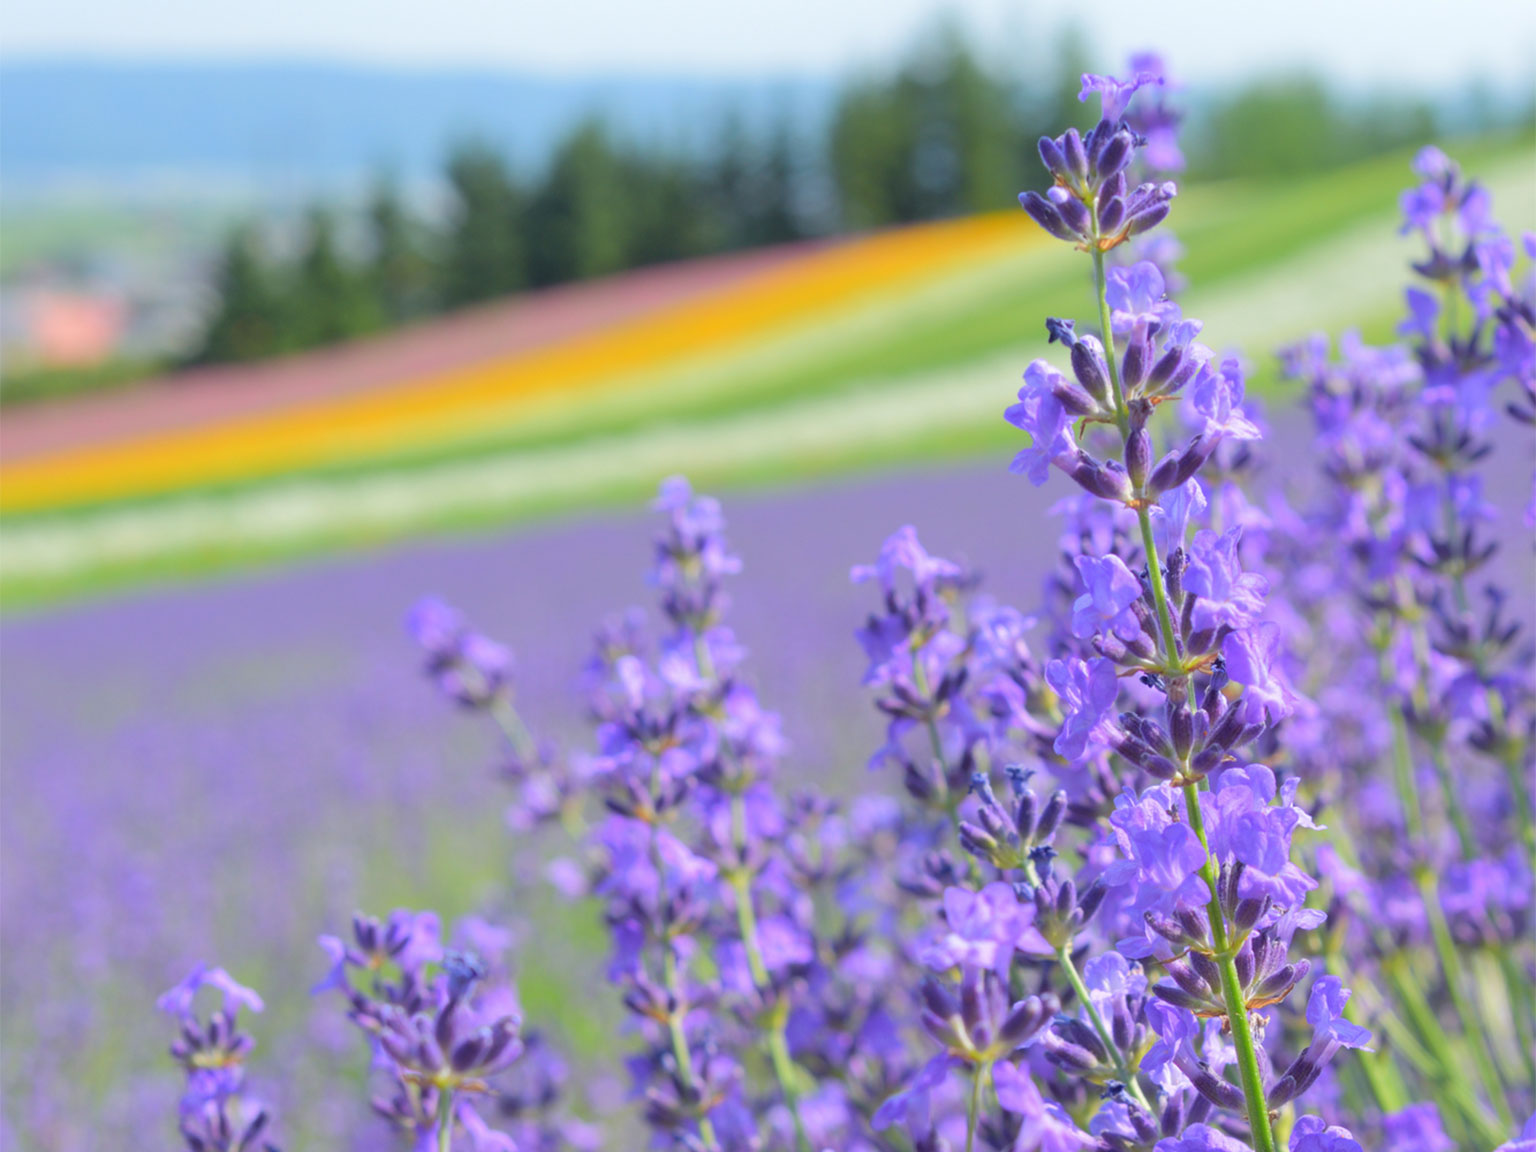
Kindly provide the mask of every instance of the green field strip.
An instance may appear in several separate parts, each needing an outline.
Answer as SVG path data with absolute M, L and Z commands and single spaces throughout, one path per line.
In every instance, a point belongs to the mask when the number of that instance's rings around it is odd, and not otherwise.
M 152 504 L 7 527 L 0 557 L 0 584 L 8 608 L 127 582 L 379 543 L 417 533 L 456 530 L 638 499 L 663 475 L 682 469 L 713 485 L 755 484 L 1016 446 L 1020 438 L 1000 420 L 1025 363 L 1043 350 L 1038 341 L 1014 343 L 952 366 L 891 372 L 891 347 L 874 339 L 879 349 L 861 361 L 843 359 L 839 387 L 733 392 L 728 405 L 680 406 L 672 417 L 646 416 L 639 390 L 632 401 L 635 421 L 573 439 L 552 438 L 522 448 L 425 459 L 399 470 L 341 476 L 293 477 L 228 495 L 184 494 Z M 1198 285 L 1186 298 L 1186 312 L 1206 320 L 1206 339 L 1219 351 L 1234 345 L 1247 348 L 1265 382 L 1273 346 L 1317 330 L 1363 325 L 1377 338 L 1389 334 L 1400 288 L 1391 275 L 1412 252 L 1380 211 L 1363 223 L 1273 263 Z M 830 353 L 855 330 L 869 341 L 883 322 L 870 312 L 830 322 L 819 335 L 831 348 L 779 346 L 782 363 L 761 366 L 760 382 Z M 1022 298 L 1070 288 L 1071 264 L 1047 272 L 1011 300 L 1014 337 L 1051 308 Z M 1528 174 L 1505 169 L 1490 182 L 1507 219 L 1511 205 L 1526 201 L 1525 225 L 1536 223 L 1536 200 Z M 1001 266 L 974 272 L 960 289 L 973 301 L 1005 296 L 1012 268 Z M 716 399 L 719 386 L 701 370 L 700 377 L 672 381 L 670 386 Z M 903 318 L 939 306 L 924 289 Z

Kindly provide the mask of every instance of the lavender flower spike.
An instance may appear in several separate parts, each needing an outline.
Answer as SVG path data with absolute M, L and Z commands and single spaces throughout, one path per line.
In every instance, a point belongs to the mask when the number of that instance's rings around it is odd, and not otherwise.
M 254 1047 L 254 1039 L 240 1030 L 238 1016 L 242 1007 L 258 1013 L 265 1008 L 259 994 L 233 980 L 224 969 L 199 966 L 157 1001 L 159 1009 L 179 1019 L 180 1034 L 169 1050 L 187 1077 L 179 1106 L 179 1132 L 190 1152 L 252 1152 L 259 1147 L 276 1152 L 272 1143 L 257 1144 L 270 1129 L 271 1118 L 265 1106 L 245 1092 L 245 1061 Z M 199 990 L 206 988 L 221 992 L 221 1007 L 203 1020 L 197 1016 L 195 1003 Z

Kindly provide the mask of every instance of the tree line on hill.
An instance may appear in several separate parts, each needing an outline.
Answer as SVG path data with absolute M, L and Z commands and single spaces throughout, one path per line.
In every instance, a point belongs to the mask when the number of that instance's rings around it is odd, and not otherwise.
M 394 182 L 380 179 L 360 220 L 321 205 L 310 209 L 295 250 L 279 258 L 255 223 L 233 231 L 219 261 L 216 304 L 192 361 L 206 363 L 250 360 L 330 344 L 523 290 L 593 278 L 644 265 L 834 233 L 1007 207 L 1020 189 L 1040 181 L 1034 141 L 1068 123 L 1085 126 L 1093 111 L 1077 101 L 1080 74 L 1090 67 L 1084 42 L 1069 32 L 1055 45 L 1053 69 L 1016 80 L 987 67 L 960 34 L 938 37 L 885 73 L 861 76 L 844 84 L 817 139 L 807 139 L 786 121 L 764 131 L 728 117 L 705 153 L 646 149 L 617 139 L 596 119 L 574 126 L 536 177 L 516 173 L 495 149 L 470 141 L 452 151 L 444 170 L 448 209 L 433 223 L 411 211 Z M 1190 176 L 1272 176 L 1309 171 L 1429 138 L 1437 126 L 1429 105 L 1389 100 L 1349 105 L 1312 77 L 1259 80 L 1208 106 L 1192 126 Z

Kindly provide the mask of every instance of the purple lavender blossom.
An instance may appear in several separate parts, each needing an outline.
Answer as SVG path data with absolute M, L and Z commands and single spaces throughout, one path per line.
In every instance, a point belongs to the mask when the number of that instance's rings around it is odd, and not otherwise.
M 1244 686 L 1243 702 L 1251 721 L 1257 722 L 1260 718 L 1274 723 L 1294 713 L 1302 700 L 1290 685 L 1278 661 L 1280 636 L 1277 626 L 1265 623 L 1258 626 L 1231 633 L 1222 644 L 1222 652 L 1228 674 L 1234 682 Z
M 1240 529 L 1233 529 L 1219 536 L 1208 531 L 1198 533 L 1186 554 L 1183 582 L 1183 589 L 1198 596 L 1193 609 L 1194 628 L 1214 632 L 1219 628 L 1242 629 L 1255 624 L 1263 610 L 1269 582 L 1263 575 L 1244 572 L 1238 553 L 1242 534 Z
M 1161 270 L 1154 264 L 1144 261 L 1127 268 L 1110 269 L 1107 279 L 1106 296 L 1111 309 L 1112 329 L 1117 339 L 1127 339 L 1144 335 L 1154 330 L 1169 330 L 1182 318 L 1179 306 L 1168 298 L 1165 279 Z
M 1125 640 L 1132 640 L 1142 633 L 1141 620 L 1130 608 L 1141 600 L 1143 593 L 1142 583 L 1117 556 L 1103 557 L 1078 556 L 1076 565 L 1087 590 L 1074 604 L 1073 632 L 1081 638 L 1088 638 L 1099 632 L 1109 632 Z
M 1033 445 L 1019 452 L 1011 466 L 1012 471 L 1025 474 L 1036 487 L 1045 483 L 1051 465 L 1074 458 L 1078 450 L 1071 431 L 1072 419 L 1055 394 L 1054 387 L 1065 387 L 1066 380 L 1044 361 L 1034 361 L 1025 372 L 1025 386 L 1019 390 L 1019 403 L 1007 409 L 1005 419 L 1031 436 Z
M 1118 683 L 1113 663 L 1103 658 L 1087 663 L 1079 660 L 1053 661 L 1046 667 L 1045 678 L 1060 699 L 1065 722 L 1054 744 L 1055 752 L 1071 761 L 1083 760 L 1096 747 L 1112 745 L 1115 738 L 1110 719 L 1118 694 Z
M 178 1020 L 180 1035 L 170 1048 L 171 1055 L 185 1071 L 186 1079 L 178 1110 L 180 1134 L 190 1152 L 253 1152 L 269 1129 L 271 1117 L 264 1105 L 246 1093 L 245 1061 L 254 1047 L 254 1039 L 239 1030 L 239 1012 L 244 1007 L 257 1014 L 265 1009 L 260 995 L 233 980 L 224 969 L 198 965 L 188 976 L 160 997 L 156 1007 Z M 197 993 L 205 987 L 221 993 L 221 1008 L 202 1021 L 194 1010 Z M 263 1141 L 259 1147 L 275 1152 L 274 1145 Z
M 1241 408 L 1245 389 L 1241 369 L 1236 360 L 1229 359 L 1222 362 L 1218 370 L 1205 365 L 1196 377 L 1190 389 L 1193 410 L 1205 420 L 1203 435 L 1211 438 L 1224 436 L 1240 440 L 1261 439 L 1261 432 Z
M 1114 77 L 1095 74 L 1083 74 L 1079 100 L 1086 103 L 1094 93 L 1101 97 L 1101 118 L 1108 121 L 1117 121 L 1123 117 L 1132 96 L 1149 84 L 1161 86 L 1164 82 L 1160 68 L 1155 67 L 1155 57 L 1141 56 L 1133 58 L 1133 75 L 1124 81 Z
M 1131 55 L 1129 66 L 1132 75 L 1139 78 L 1145 74 L 1159 78 L 1154 87 L 1144 84 L 1140 87 L 1141 97 L 1128 109 L 1127 120 L 1130 125 L 1146 142 L 1141 151 L 1141 158 L 1150 170 L 1168 173 L 1183 171 L 1186 162 L 1178 143 L 1179 115 L 1166 103 L 1165 92 L 1175 86 L 1167 79 L 1168 71 L 1161 56 L 1150 51 Z
M 1251 1152 L 1248 1145 L 1216 1128 L 1203 1124 L 1195 1124 L 1185 1130 L 1180 1137 L 1161 1140 L 1156 1144 L 1154 1152 Z M 1300 1152 L 1293 1143 L 1291 1152 Z
M 1361 1152 L 1347 1125 L 1405 1148 L 1486 1147 L 1510 1133 L 1530 1098 L 1519 1076 L 1530 969 L 1530 824 L 1521 777 L 1535 733 L 1526 646 L 1495 584 L 1489 509 L 1504 493 L 1480 471 L 1504 411 L 1536 414 L 1530 371 L 1533 290 L 1483 191 L 1434 150 L 1417 162 L 1426 184 L 1404 203 L 1426 286 L 1408 299 L 1410 352 L 1345 344 L 1341 366 L 1316 342 L 1294 354 L 1319 426 L 1322 494 L 1259 506 L 1252 495 L 1264 448 L 1236 360 L 1215 365 L 1152 263 L 1108 269 L 1104 257 L 1162 220 L 1173 190 L 1144 181 L 1154 125 L 1171 130 L 1158 62 L 1127 79 L 1084 78 L 1105 106 L 1099 127 L 1040 143 L 1056 187 L 1025 205 L 1045 227 L 1089 252 L 1107 330 L 1078 336 L 1074 320 L 1047 322 L 1071 373 L 1032 363 L 1010 421 L 1033 437 L 1015 465 L 1039 484 L 1057 467 L 1079 490 L 1062 503 L 1059 561 L 1029 613 L 980 592 L 977 572 L 927 551 L 909 525 L 851 574 L 874 608 L 857 637 L 884 736 L 875 760 L 899 769 L 904 801 L 862 784 L 847 802 L 780 776 L 791 738 L 807 774 L 839 761 L 762 703 L 726 592 L 742 567 L 718 503 L 676 477 L 662 482 L 650 576 L 661 606 L 654 638 L 632 616 L 601 633 L 586 674 L 593 737 L 573 756 L 532 737 L 512 707 L 511 653 L 439 600 L 420 603 L 409 624 L 438 688 L 500 729 L 518 795 L 512 827 L 565 840 L 557 872 L 603 917 L 634 1105 L 657 1143 L 703 1152 L 994 1148 L 1141 1152 L 1279 1151 L 1270 1117 L 1296 1117 L 1290 1152 Z M 568 1075 L 523 1026 L 507 955 L 513 933 L 476 917 L 445 936 L 435 914 L 402 910 L 322 939 L 328 991 L 367 1043 L 375 1108 L 402 1140 L 494 1152 L 596 1148 L 601 1137 L 553 1111 Z M 183 1135 L 193 1148 L 250 1146 L 268 1123 L 245 1090 L 240 1011 L 262 1003 L 221 969 L 197 969 L 161 1001 L 182 1025 Z M 1329 1063 L 1371 1041 L 1339 976 L 1312 976 L 1318 953 L 1380 999 L 1408 998 L 1381 1056 L 1415 1052 L 1381 1081 Z M 805 594 L 768 615 L 762 634 L 827 627 Z M 1496 982 L 1516 1018 L 1490 1021 L 1466 974 Z M 1184 443 L 1155 459 L 1165 421 L 1183 394 Z M 415 816 L 448 785 L 437 772 L 401 806 Z M 782 682 L 822 696 L 802 657 Z M 206 1024 L 193 1011 L 203 987 L 224 1001 Z M 534 692 L 553 662 L 528 658 Z M 389 844 L 414 865 L 408 834 Z
M 1421 1102 L 1382 1118 L 1383 1134 L 1390 1147 L 1405 1152 L 1454 1152 L 1455 1146 L 1444 1131 L 1437 1107 L 1432 1102 Z
M 943 901 L 946 930 L 937 936 L 921 955 L 922 962 L 937 970 L 959 967 L 977 967 L 992 970 L 1002 977 L 1011 968 L 1016 950 L 1048 954 L 1051 949 L 1033 926 L 1035 910 L 1034 905 L 1022 903 L 1011 886 L 1005 883 L 992 883 L 977 893 L 954 886 L 945 891 Z
M 1338 1126 L 1330 1126 L 1317 1117 L 1307 1116 L 1298 1120 L 1293 1130 L 1290 1145 L 1291 1152 L 1364 1152 L 1361 1146 L 1352 1136 L 1348 1130 Z
M 1078 1152 L 1096 1147 L 1097 1143 L 1093 1136 L 1081 1130 L 1059 1103 L 1044 1098 L 1029 1071 L 1011 1063 L 1003 1062 L 993 1067 L 992 1078 L 1001 1109 L 1022 1118 L 1019 1139 L 1012 1146 L 1013 1152 Z
M 1314 1043 L 1347 1048 L 1363 1048 L 1371 1038 L 1370 1031 L 1345 1019 L 1342 1012 L 1350 994 L 1336 977 L 1328 976 L 1320 979 L 1314 984 L 1307 1006 L 1307 1019 L 1314 1029 Z

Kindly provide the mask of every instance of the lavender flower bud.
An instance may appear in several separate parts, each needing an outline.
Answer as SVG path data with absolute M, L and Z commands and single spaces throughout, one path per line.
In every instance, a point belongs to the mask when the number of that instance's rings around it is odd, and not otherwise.
M 1123 198 L 1115 195 L 1101 201 L 1099 212 L 1099 230 L 1101 235 L 1111 236 L 1118 232 L 1125 219 L 1126 206 Z
M 1110 392 L 1108 371 L 1103 347 L 1096 338 L 1085 336 L 1075 341 L 1071 348 L 1071 364 L 1074 375 L 1085 391 L 1101 404 L 1107 404 Z
M 1065 189 L 1055 186 L 1046 193 L 1047 198 L 1072 234 L 1073 238 L 1086 237 L 1091 234 L 1092 224 L 1089 212 L 1082 202 Z
M 1043 136 L 1039 139 L 1037 147 L 1040 158 L 1046 169 L 1059 180 L 1065 181 L 1070 178 L 1066 157 L 1060 144 L 1050 136 Z
M 1095 159 L 1095 169 L 1099 180 L 1103 181 L 1123 171 L 1130 161 L 1134 150 L 1134 138 L 1129 131 L 1121 130 L 1110 136 Z
M 1151 460 L 1152 446 L 1150 434 L 1144 426 L 1135 430 L 1127 440 L 1124 451 L 1126 471 L 1133 486 L 1138 490 L 1144 486 Z
M 1048 233 L 1058 239 L 1071 242 L 1077 239 L 1077 235 L 1067 224 L 1062 215 L 1052 203 L 1038 193 L 1031 191 L 1020 194 L 1019 199 L 1021 205 L 1027 214 Z
M 1089 172 L 1088 157 L 1081 137 L 1075 128 L 1068 128 L 1060 141 L 1067 172 L 1077 185 L 1086 185 Z

